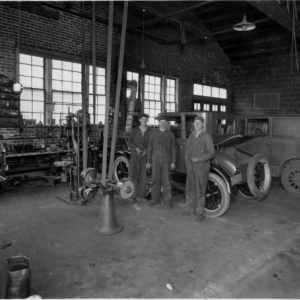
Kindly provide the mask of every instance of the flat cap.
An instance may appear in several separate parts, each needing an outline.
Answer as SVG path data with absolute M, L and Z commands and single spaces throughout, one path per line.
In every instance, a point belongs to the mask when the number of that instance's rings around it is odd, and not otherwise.
M 194 120 L 200 120 L 203 124 L 204 122 L 204 118 L 201 116 L 196 116 Z
M 158 121 L 164 120 L 168 120 L 167 119 L 166 115 L 159 115 L 157 118 Z
M 145 114 L 140 114 L 139 117 L 139 119 L 144 118 L 142 117 L 149 118 L 149 115 L 144 113 Z

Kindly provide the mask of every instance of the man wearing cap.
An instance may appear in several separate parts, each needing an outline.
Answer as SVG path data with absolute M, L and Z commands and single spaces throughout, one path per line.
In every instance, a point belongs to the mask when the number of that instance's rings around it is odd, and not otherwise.
M 204 118 L 201 116 L 196 116 L 193 123 L 194 129 L 187 142 L 185 155 L 185 159 L 187 171 L 186 190 L 186 210 L 181 213 L 183 215 L 196 215 L 196 221 L 202 221 L 204 217 L 204 211 L 206 191 L 209 171 L 210 169 L 210 159 L 212 159 L 214 155 L 214 145 L 210 134 L 204 131 Z
M 130 177 L 133 183 L 134 187 L 134 191 L 133 196 L 128 200 L 131 202 L 135 202 L 136 200 L 143 201 L 144 199 L 147 181 L 146 160 L 146 153 L 151 133 L 151 130 L 147 124 L 149 115 L 143 114 L 139 116 L 140 126 L 134 127 L 130 135 L 129 142 L 129 147 L 131 151 L 130 164 Z
M 166 116 L 162 115 L 158 117 L 159 124 L 159 128 L 154 131 L 150 139 L 147 152 L 147 168 L 152 167 L 152 181 L 151 192 L 152 200 L 147 203 L 149 205 L 153 205 L 161 203 L 167 208 L 172 208 L 171 180 L 171 169 L 173 170 L 175 168 L 176 156 L 176 151 L 175 138 L 173 133 L 169 130 L 167 130 L 167 121 Z M 161 202 L 161 187 L 163 190 L 163 196 Z

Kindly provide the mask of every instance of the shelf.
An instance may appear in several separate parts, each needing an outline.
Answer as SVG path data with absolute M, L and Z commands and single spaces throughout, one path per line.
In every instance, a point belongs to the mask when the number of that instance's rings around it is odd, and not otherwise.
M 46 152 L 30 152 L 18 153 L 8 154 L 7 153 L 6 158 L 17 157 L 30 156 L 47 155 L 53 155 L 66 154 L 67 152 L 68 151 L 52 152 L 48 152 L 44 151 Z

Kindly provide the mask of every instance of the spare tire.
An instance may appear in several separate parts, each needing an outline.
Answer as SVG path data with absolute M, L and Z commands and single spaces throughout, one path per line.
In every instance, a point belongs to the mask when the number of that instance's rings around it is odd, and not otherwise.
M 252 194 L 260 199 L 261 199 L 267 195 L 271 186 L 271 182 L 272 178 L 271 174 L 270 165 L 267 159 L 264 155 L 260 154 L 257 154 L 252 157 L 247 167 L 247 182 L 249 189 Z

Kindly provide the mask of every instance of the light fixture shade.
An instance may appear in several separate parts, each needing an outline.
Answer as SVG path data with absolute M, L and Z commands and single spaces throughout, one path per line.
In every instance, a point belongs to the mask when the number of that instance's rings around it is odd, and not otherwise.
M 246 14 L 245 16 L 244 14 L 242 22 L 237 24 L 233 26 L 233 29 L 237 31 L 249 31 L 255 29 L 255 24 L 248 22 L 246 18 Z

